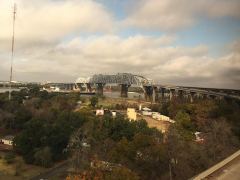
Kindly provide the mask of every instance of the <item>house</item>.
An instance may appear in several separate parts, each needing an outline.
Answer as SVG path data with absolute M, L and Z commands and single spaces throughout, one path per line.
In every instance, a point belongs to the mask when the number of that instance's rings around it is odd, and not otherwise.
M 159 119 L 159 118 L 161 114 L 158 112 L 152 112 L 152 118 L 155 119 Z
M 82 101 L 77 101 L 77 104 L 80 105 L 82 104 Z
M 166 121 L 171 123 L 175 123 L 175 121 L 170 119 L 168 116 L 162 115 L 158 112 L 152 112 L 152 118 L 160 121 Z
M 2 138 L 1 137 L 0 143 L 5 145 L 9 145 L 12 146 L 13 145 L 13 141 L 14 137 L 15 136 L 10 135 L 6 136 Z
M 103 116 L 104 114 L 104 110 L 102 109 L 97 109 L 96 112 L 96 116 Z
M 57 92 L 61 91 L 60 90 L 60 87 L 54 86 L 50 86 L 50 91 Z
M 112 115 L 112 117 L 116 117 L 116 111 L 111 111 Z
M 143 108 L 142 109 L 142 115 L 147 116 L 152 116 L 152 110 L 146 107 L 145 107 Z
M 135 120 L 133 121 L 137 120 L 137 113 L 134 108 L 127 108 L 127 116 L 129 120 Z
M 198 142 L 202 143 L 204 141 L 203 134 L 200 132 L 196 132 L 194 133 L 195 135 L 195 141 Z

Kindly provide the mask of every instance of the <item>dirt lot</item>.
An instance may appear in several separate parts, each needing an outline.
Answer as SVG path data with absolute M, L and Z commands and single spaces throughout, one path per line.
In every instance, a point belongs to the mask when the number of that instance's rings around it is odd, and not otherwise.
M 9 180 L 16 180 L 29 179 L 29 178 L 38 174 L 41 172 L 43 172 L 47 169 L 36 166 L 30 165 L 25 164 L 22 158 L 18 156 L 17 155 L 13 163 L 9 164 L 6 163 L 4 159 L 4 156 L 7 154 L 4 152 L 0 152 L 0 179 Z M 16 176 L 16 172 L 18 173 Z
M 130 107 L 134 107 L 137 109 L 140 104 L 142 104 L 142 107 L 147 107 L 152 103 L 135 99 L 117 98 L 112 98 L 106 97 L 108 98 L 102 98 L 104 99 L 99 98 L 99 102 L 98 105 L 102 106 L 105 108 L 109 107 L 109 109 L 113 109 L 110 107 L 115 107 L 116 104 L 124 104 L 129 106 Z M 143 119 L 145 119 L 148 124 L 149 127 L 155 127 L 159 130 L 163 132 L 166 132 L 170 124 L 169 122 L 161 121 L 156 120 L 151 117 L 147 116 L 144 116 L 139 114 L 137 118 L 138 120 Z M 83 105 L 87 106 L 90 103 L 88 98 L 86 98 L 86 102 Z M 121 114 L 127 113 L 125 109 L 121 111 Z M 117 111 L 120 112 L 120 110 Z
M 138 115 L 138 119 L 145 119 L 148 124 L 149 127 L 155 127 L 162 132 L 166 132 L 168 128 L 170 125 L 170 123 L 168 122 L 156 120 L 151 117 L 147 116 Z
M 115 104 L 120 104 L 127 105 L 129 107 L 134 107 L 138 109 L 139 105 L 142 104 L 142 106 L 146 106 L 147 107 L 152 103 L 141 100 L 135 99 L 119 98 L 110 98 L 108 97 L 104 99 L 99 99 L 99 101 L 98 105 L 102 105 L 104 107 L 109 107 L 117 105 Z

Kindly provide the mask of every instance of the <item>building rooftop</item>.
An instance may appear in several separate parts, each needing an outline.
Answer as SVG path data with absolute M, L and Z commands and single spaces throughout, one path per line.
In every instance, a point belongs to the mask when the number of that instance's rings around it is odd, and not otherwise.
M 14 138 L 14 136 L 12 135 L 8 135 L 3 137 L 0 139 L 9 140 L 13 140 Z

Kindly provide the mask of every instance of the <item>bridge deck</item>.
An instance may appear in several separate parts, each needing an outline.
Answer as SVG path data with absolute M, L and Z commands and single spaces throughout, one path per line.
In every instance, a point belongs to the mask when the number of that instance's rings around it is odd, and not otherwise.
M 220 169 L 212 174 L 206 179 L 213 180 L 217 179 L 220 180 L 239 180 L 240 178 L 240 156 L 238 157 Z
M 239 180 L 240 178 L 240 150 L 239 150 L 227 158 L 215 165 L 203 172 L 191 179 L 196 180 L 208 179 L 212 180 L 216 179 L 227 180 Z

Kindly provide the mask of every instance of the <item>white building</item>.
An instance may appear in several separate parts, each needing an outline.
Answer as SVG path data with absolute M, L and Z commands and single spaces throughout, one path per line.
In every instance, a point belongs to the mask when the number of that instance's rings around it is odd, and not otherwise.
M 96 116 L 103 116 L 104 114 L 104 110 L 102 109 L 97 109 L 96 112 Z
M 158 112 L 151 112 L 151 114 L 152 118 L 160 121 L 164 121 L 172 123 L 175 123 L 175 121 L 170 119 L 170 117 L 163 115 L 162 115 Z M 150 116 L 150 112 L 148 111 L 144 111 L 143 114 L 143 115 Z M 148 110 L 148 108 L 146 109 Z
M 142 114 L 145 116 L 152 116 L 152 110 L 146 107 L 145 107 L 143 108 L 142 109 Z
M 12 146 L 13 144 L 13 142 L 14 136 L 13 136 L 10 135 L 6 136 L 2 138 L 1 138 L 0 142 L 3 144 Z
M 137 120 L 137 114 L 134 108 L 127 108 L 127 116 L 129 120 L 135 120 L 133 121 Z
M 116 111 L 115 111 L 110 112 L 112 113 L 112 117 L 116 117 Z
M 201 132 L 197 132 L 193 133 L 195 134 L 195 141 L 198 142 L 203 142 L 204 140 L 204 139 Z

